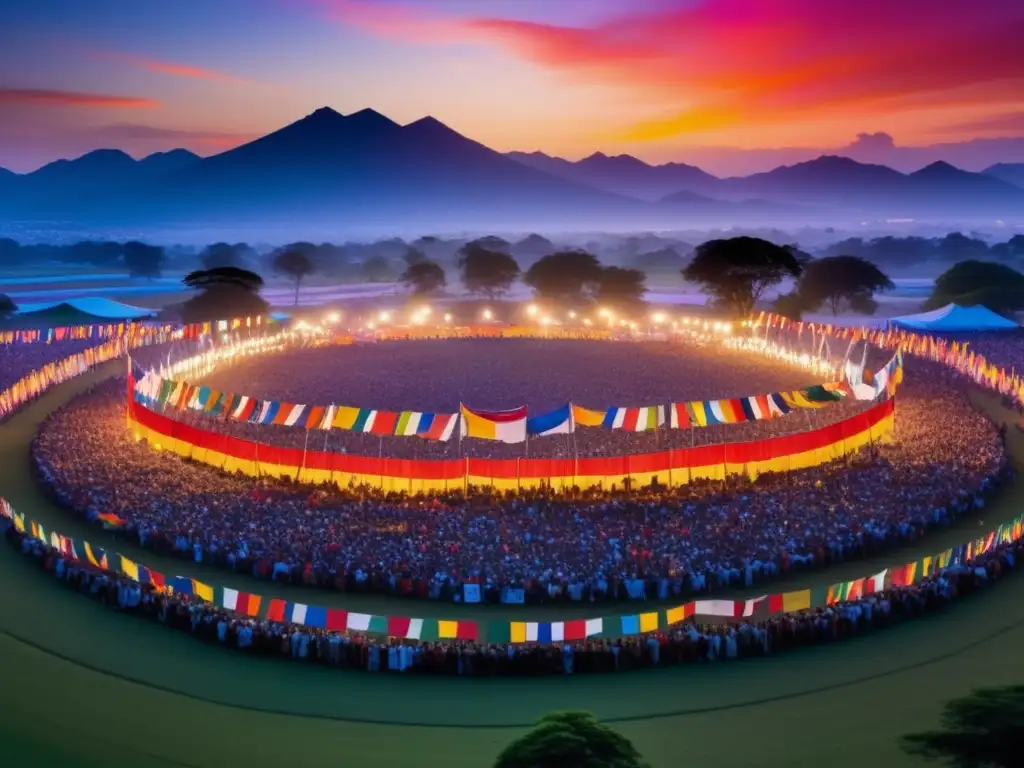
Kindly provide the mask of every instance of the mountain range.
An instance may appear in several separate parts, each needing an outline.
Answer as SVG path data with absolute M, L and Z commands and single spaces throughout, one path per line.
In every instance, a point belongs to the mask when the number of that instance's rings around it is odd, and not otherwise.
M 596 154 L 575 162 L 537 152 L 502 154 L 460 134 L 430 116 L 402 126 L 370 108 L 347 116 L 323 107 L 288 126 L 231 150 L 206 158 L 178 149 L 135 160 L 119 150 L 97 150 L 74 160 L 57 161 L 26 175 L 0 170 L 0 220 L 57 221 L 110 226 L 171 226 L 209 224 L 326 224 L 341 229 L 376 228 L 435 231 L 443 229 L 645 229 L 740 225 L 844 223 L 869 217 L 992 221 L 996 219 L 1024 220 L 1024 164 L 1000 164 L 976 174 L 939 161 L 909 174 L 832 155 L 744 177 L 718 178 L 695 166 L 678 163 L 651 165 L 631 156 Z

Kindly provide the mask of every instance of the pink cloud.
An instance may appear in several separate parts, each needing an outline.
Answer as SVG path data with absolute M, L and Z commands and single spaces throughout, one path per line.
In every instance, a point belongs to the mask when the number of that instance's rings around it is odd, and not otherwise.
M 160 102 L 151 99 L 70 91 L 35 89 L 0 88 L 0 103 L 18 105 L 106 108 L 155 108 L 160 106 Z
M 229 74 L 194 66 L 168 62 L 116 52 L 97 52 L 93 55 L 99 58 L 122 63 L 149 71 L 172 76 L 193 79 L 207 80 L 228 83 L 246 83 L 244 79 Z
M 408 42 L 423 43 L 453 43 L 465 36 L 466 31 L 459 21 L 435 13 L 412 4 L 383 2 L 379 0 L 302 0 L 318 9 L 329 19 L 342 24 L 359 28 L 381 37 L 392 38 Z

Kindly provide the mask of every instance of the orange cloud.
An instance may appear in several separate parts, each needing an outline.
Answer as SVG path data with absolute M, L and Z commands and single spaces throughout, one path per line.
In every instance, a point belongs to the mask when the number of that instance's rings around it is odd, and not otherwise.
M 243 79 L 229 74 L 194 66 L 160 61 L 123 53 L 113 52 L 99 52 L 94 55 L 100 58 L 123 63 L 157 73 L 178 77 L 239 84 L 247 82 Z
M 22 105 L 62 106 L 108 108 L 155 108 L 160 106 L 160 102 L 151 99 L 67 91 L 34 89 L 0 88 L 0 103 Z
M 658 12 L 629 14 L 593 27 L 571 27 L 504 19 L 473 19 L 466 27 L 523 58 L 589 83 L 614 84 L 647 96 L 648 103 L 664 112 L 665 118 L 633 127 L 624 139 L 651 140 L 726 127 L 774 123 L 846 115 L 851 110 L 899 111 L 901 100 L 922 99 L 941 104 L 943 93 L 957 91 L 958 101 L 975 88 L 991 91 L 993 81 L 1011 81 L 1024 75 L 1024 12 L 1018 4 L 946 3 L 939 9 L 929 0 L 862 0 L 856 3 L 831 3 L 818 0 L 707 0 Z

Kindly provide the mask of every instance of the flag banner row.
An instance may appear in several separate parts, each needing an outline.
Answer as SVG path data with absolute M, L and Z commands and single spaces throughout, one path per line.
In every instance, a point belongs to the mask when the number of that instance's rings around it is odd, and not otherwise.
M 264 324 L 261 316 L 254 316 L 220 321 L 181 325 L 153 322 L 139 321 L 32 329 L 0 330 L 0 345 L 41 343 L 49 344 L 72 340 L 100 340 L 153 335 L 161 338 L 173 332 L 177 333 L 179 338 L 191 339 L 210 334 L 215 329 L 222 331 L 236 330 L 242 328 L 259 328 Z
M 323 430 L 339 429 L 381 436 L 414 436 L 430 440 L 449 441 L 457 433 L 460 438 L 471 438 L 521 444 L 531 437 L 574 433 L 578 427 L 591 427 L 640 432 L 657 430 L 667 425 L 674 429 L 711 426 L 777 418 L 802 408 L 820 408 L 848 397 L 854 392 L 848 382 L 826 383 L 788 392 L 737 398 L 636 407 L 615 407 L 597 411 L 571 403 L 537 416 L 530 416 L 526 406 L 500 411 L 479 410 L 462 404 L 459 413 L 430 413 L 407 411 L 390 411 L 333 405 L 320 406 L 286 403 L 219 391 L 210 387 L 162 377 L 151 370 L 134 383 L 135 396 L 142 404 L 177 410 L 200 412 L 210 416 L 255 424 L 284 426 Z
M 796 321 L 772 313 L 762 312 L 753 323 L 754 330 L 762 326 L 768 329 L 775 328 L 800 335 L 805 332 L 821 333 L 852 343 L 863 341 L 878 348 L 909 354 L 942 364 L 966 376 L 977 384 L 1011 398 L 1024 406 L 1024 374 L 992 364 L 984 355 L 973 352 L 968 341 L 939 338 L 930 334 L 913 332 L 890 327 L 883 329 L 874 329 L 863 327 L 847 327 Z M 902 374 L 894 371 L 895 378 L 899 379 Z M 879 384 L 877 373 L 873 384 Z M 882 382 L 888 387 L 888 380 Z
M 514 621 L 491 622 L 485 625 L 473 620 L 425 618 L 369 614 L 270 598 L 223 586 L 213 586 L 186 576 L 166 576 L 117 552 L 108 551 L 86 541 L 43 530 L 43 525 L 16 512 L 6 500 L 0 498 L 0 516 L 10 519 L 17 530 L 38 540 L 71 558 L 170 594 L 183 595 L 216 605 L 239 615 L 343 633 L 364 633 L 420 641 L 458 640 L 521 644 L 545 644 L 644 634 L 672 628 L 692 618 L 757 621 L 775 614 L 801 611 L 857 599 L 892 588 L 910 586 L 952 567 L 964 566 L 1000 545 L 1017 541 L 1024 535 L 1024 513 L 980 537 L 916 561 L 887 568 L 872 575 L 831 585 L 826 589 L 804 589 L 738 600 L 702 599 L 669 608 L 630 614 L 546 622 Z
M 395 492 L 424 492 L 443 491 L 471 485 L 506 491 L 546 485 L 554 488 L 659 484 L 675 487 L 703 480 L 721 480 L 737 474 L 753 479 L 767 472 L 780 473 L 825 464 L 854 454 L 866 446 L 892 440 L 896 399 L 886 399 L 844 419 L 816 429 L 755 441 L 731 442 L 605 457 L 487 459 L 475 457 L 444 459 L 398 459 L 325 450 L 291 448 L 259 443 L 174 419 L 130 398 L 128 404 L 128 422 L 136 439 L 189 460 L 254 477 L 288 477 L 303 483 L 329 483 L 342 486 L 367 485 Z

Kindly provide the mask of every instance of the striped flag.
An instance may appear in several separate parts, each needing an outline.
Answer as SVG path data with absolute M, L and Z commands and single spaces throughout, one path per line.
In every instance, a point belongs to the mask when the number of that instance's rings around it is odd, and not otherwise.
M 665 419 L 664 406 L 651 406 L 635 408 L 609 408 L 605 415 L 603 426 L 607 428 L 638 432 L 653 430 L 664 425 Z
M 670 427 L 674 429 L 683 428 L 689 428 L 695 425 L 692 420 L 686 403 L 673 403 L 669 405 L 670 419 Z
M 222 595 L 221 606 L 228 610 L 244 614 L 250 616 L 257 616 L 261 600 L 260 596 L 224 587 L 222 591 Z
M 453 434 L 458 421 L 458 414 L 444 414 L 403 411 L 399 415 L 394 434 L 401 436 L 418 436 L 425 439 L 444 441 L 449 440 Z
M 387 617 L 387 636 L 392 637 L 419 640 L 423 629 L 423 619 L 402 617 Z

